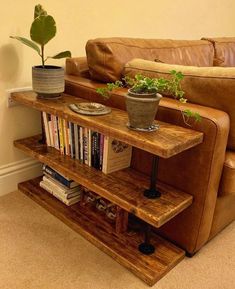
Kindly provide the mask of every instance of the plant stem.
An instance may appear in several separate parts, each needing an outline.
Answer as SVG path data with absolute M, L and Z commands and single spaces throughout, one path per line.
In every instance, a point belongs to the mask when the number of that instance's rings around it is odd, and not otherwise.
M 41 45 L 41 55 L 42 63 L 43 69 L 45 64 L 44 57 L 44 45 Z

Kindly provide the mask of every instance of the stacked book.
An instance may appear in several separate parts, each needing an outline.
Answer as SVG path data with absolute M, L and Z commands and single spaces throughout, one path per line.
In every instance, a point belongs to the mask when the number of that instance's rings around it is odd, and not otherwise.
M 67 178 L 60 173 L 56 171 L 50 167 L 44 164 L 43 167 L 43 178 L 41 182 L 40 183 L 40 187 L 41 187 L 61 201 L 68 206 L 72 205 L 78 202 L 79 202 L 81 193 L 81 186 L 77 183 Z
M 129 145 L 120 141 L 104 135 L 85 127 L 80 126 L 57 116 L 43 112 L 43 121 L 45 132 L 47 146 L 51 146 L 60 151 L 61 154 L 64 154 L 78 160 L 83 163 L 102 171 L 103 173 L 107 174 L 130 166 L 132 151 L 132 147 Z

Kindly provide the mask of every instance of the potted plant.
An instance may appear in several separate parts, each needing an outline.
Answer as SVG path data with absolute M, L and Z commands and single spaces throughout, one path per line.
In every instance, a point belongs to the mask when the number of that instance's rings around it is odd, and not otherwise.
M 51 65 L 45 65 L 46 61 L 50 58 L 54 59 L 58 59 L 67 57 L 71 57 L 71 51 L 64 51 L 57 54 L 53 56 L 45 56 L 45 46 L 56 34 L 56 24 L 54 18 L 46 12 L 40 4 L 35 6 L 34 13 L 34 19 L 31 25 L 30 32 L 30 36 L 31 40 L 23 37 L 15 36 L 9 36 L 12 38 L 18 40 L 22 43 L 32 48 L 37 52 L 41 59 L 41 65 L 39 65 L 32 67 L 32 85 L 33 89 L 37 94 L 39 98 L 43 98 L 47 99 L 60 97 L 62 92 L 64 91 L 64 70 L 62 67 Z
M 184 98 L 184 93 L 181 87 L 181 80 L 183 79 L 183 75 L 181 72 L 177 72 L 174 70 L 170 72 L 171 78 L 167 79 L 163 78 L 152 78 L 146 77 L 142 75 L 136 75 L 133 79 L 127 76 L 123 79 L 125 84 L 128 88 L 128 92 L 126 95 L 126 107 L 128 115 L 129 121 L 127 126 L 131 129 L 143 131 L 151 131 L 155 130 L 159 127 L 153 123 L 154 121 L 160 100 L 162 96 L 160 93 L 168 94 L 172 95 L 182 103 L 184 103 L 188 100 Z M 101 95 L 106 98 L 108 98 L 113 90 L 123 86 L 123 82 L 119 81 L 114 82 L 116 83 L 108 83 L 105 87 L 99 88 L 95 91 Z M 194 113 L 186 109 L 183 113 L 184 119 L 193 116 L 197 121 L 201 117 L 196 113 Z

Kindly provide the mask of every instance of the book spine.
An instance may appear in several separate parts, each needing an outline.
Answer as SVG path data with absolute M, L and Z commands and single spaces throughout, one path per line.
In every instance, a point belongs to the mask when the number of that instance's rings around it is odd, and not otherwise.
M 64 185 L 69 188 L 71 188 L 71 181 L 67 179 L 63 176 L 58 173 L 49 167 L 47 166 L 43 166 L 43 171 L 52 177 L 56 180 L 60 182 Z
M 39 185 L 41 186 L 39 187 L 41 187 L 51 194 L 53 194 L 53 190 L 52 192 L 51 188 L 49 188 L 49 186 L 43 181 L 41 181 Z
M 91 136 L 91 166 L 94 167 L 94 165 L 95 159 L 94 161 L 95 155 L 95 147 L 94 149 L 95 141 L 95 133 L 96 132 L 92 131 Z
M 78 160 L 80 159 L 79 152 L 79 126 L 76 124 L 74 124 L 74 135 L 75 151 L 75 159 L 79 159 Z
M 67 123 L 69 124 L 69 131 L 68 129 L 69 136 L 69 140 L 70 154 L 71 158 L 74 158 L 74 147 L 73 140 L 74 128 L 74 124 L 71 122 Z
M 47 146 L 51 146 L 49 131 L 48 121 L 47 117 L 47 113 L 46 112 L 42 112 L 43 122 L 45 132 L 46 138 L 46 142 Z
M 88 129 L 88 146 L 87 144 L 88 148 L 87 147 L 88 151 L 88 165 L 91 166 L 91 156 L 92 144 L 92 140 L 91 133 L 92 133 L 91 129 Z
M 67 189 L 67 190 L 62 188 L 51 180 L 50 179 L 49 177 L 45 176 L 43 176 L 43 180 L 48 186 L 50 188 L 53 190 L 53 193 L 56 193 L 61 195 L 62 198 L 62 196 L 66 199 L 70 199 L 68 198 L 72 196 L 70 195 L 78 194 L 76 195 L 80 194 L 80 188 L 72 189 L 71 191 L 67 191 L 71 189 Z
M 99 134 L 96 132 L 92 132 L 92 166 L 97 169 L 99 169 L 99 149 L 100 151 L 99 144 Z
M 59 149 L 59 144 L 58 133 L 57 118 L 56 116 L 52 116 L 53 123 L 54 133 L 54 147 L 57 149 Z
M 53 126 L 51 114 L 48 114 L 48 123 L 49 131 L 51 146 L 54 147 L 54 135 Z
M 63 127 L 63 123 L 62 118 L 59 117 L 58 120 L 59 133 L 60 147 L 60 151 L 63 156 L 64 154 L 64 138 Z
M 88 165 L 88 128 L 84 127 L 83 130 L 83 151 L 84 163 Z
M 69 149 L 69 143 L 68 128 L 68 123 L 64 118 L 63 120 L 63 129 L 64 133 L 65 149 L 65 154 L 68 155 L 70 154 Z
M 103 151 L 103 159 L 102 168 L 102 172 L 105 173 L 107 172 L 107 165 L 108 149 L 108 138 L 109 140 L 108 136 L 104 136 L 104 140 Z
M 99 158 L 99 169 L 102 170 L 103 161 L 103 157 L 104 143 L 104 136 L 103 134 L 99 134 L 100 136 L 100 143 Z
M 40 187 L 41 187 L 51 194 L 55 197 L 62 202 L 67 205 L 72 205 L 76 203 L 80 200 L 80 195 L 75 196 L 69 199 L 64 199 L 63 196 L 60 195 L 53 191 L 52 187 L 51 189 L 50 187 L 45 181 L 41 181 L 40 183 Z
M 84 155 L 83 151 L 84 153 L 83 142 L 83 127 L 80 127 L 79 130 L 80 146 L 80 160 L 83 164 L 84 162 Z
M 71 181 L 76 185 L 71 187 L 66 186 L 54 178 L 50 175 L 45 172 L 44 171 L 43 179 L 45 179 L 57 186 L 59 188 L 66 194 L 72 193 L 77 191 L 80 190 L 81 187 L 78 183 Z

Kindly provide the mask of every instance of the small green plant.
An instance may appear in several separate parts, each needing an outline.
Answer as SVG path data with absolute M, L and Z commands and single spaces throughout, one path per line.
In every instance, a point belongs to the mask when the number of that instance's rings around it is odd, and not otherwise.
M 59 59 L 67 57 L 71 57 L 71 52 L 69 51 L 64 51 L 52 56 L 45 57 L 44 49 L 46 44 L 56 35 L 56 24 L 54 18 L 50 15 L 48 15 L 46 11 L 43 9 L 42 5 L 39 4 L 35 6 L 34 13 L 34 19 L 31 25 L 30 32 L 30 36 L 31 40 L 28 39 L 23 37 L 15 36 L 9 36 L 14 39 L 15 39 L 28 46 L 35 50 L 39 55 L 41 58 L 41 62 L 43 67 L 45 67 L 45 62 L 50 58 L 55 59 Z
M 113 83 L 107 83 L 105 87 L 98 88 L 96 91 L 99 94 L 104 98 L 107 99 L 109 98 L 112 91 L 121 87 L 127 87 L 131 90 L 129 91 L 140 94 L 149 93 L 161 93 L 167 95 L 172 95 L 176 99 L 177 99 L 182 103 L 186 103 L 187 99 L 184 96 L 184 92 L 181 86 L 181 82 L 184 77 L 182 73 L 174 70 L 170 71 L 171 76 L 169 79 L 161 78 L 154 78 L 146 77 L 140 74 L 137 75 L 133 78 L 126 76 L 123 78 L 123 82 L 121 81 L 117 81 Z M 188 109 L 182 111 L 182 112 L 185 123 L 189 124 L 188 123 L 189 118 L 194 118 L 196 122 L 202 120 L 199 114 Z

